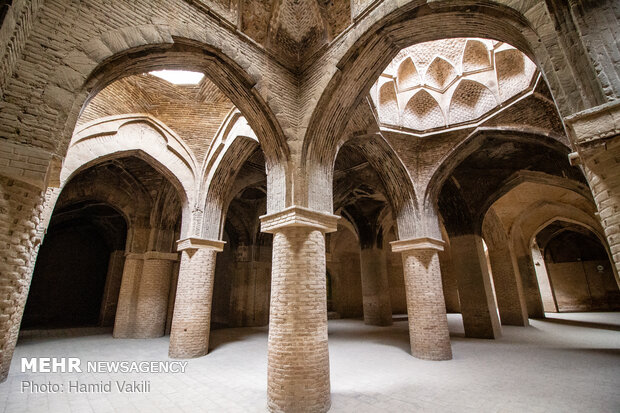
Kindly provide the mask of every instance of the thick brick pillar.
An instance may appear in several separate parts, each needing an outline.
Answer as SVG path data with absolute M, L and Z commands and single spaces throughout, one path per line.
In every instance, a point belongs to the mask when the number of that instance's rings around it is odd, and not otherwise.
M 6 380 L 17 339 L 30 284 L 37 252 L 41 241 L 42 231 L 38 231 L 40 224 L 40 218 L 44 209 L 45 199 L 41 189 L 25 183 L 0 176 L 0 330 L 0 382 Z
M 325 232 L 335 232 L 338 217 L 299 207 L 291 207 L 277 213 L 261 217 L 261 231 L 273 234 L 273 249 L 268 349 L 268 408 L 273 412 L 325 412 L 331 407 L 327 331 Z
M 451 237 L 451 251 L 457 277 L 462 317 L 466 336 L 474 338 L 498 338 L 501 334 L 501 328 L 493 294 L 481 236 L 468 234 Z
M 371 248 L 362 248 L 360 254 L 361 278 L 362 286 L 364 322 L 368 325 L 385 326 L 392 325 L 392 311 L 390 297 L 390 292 L 388 283 L 387 264 L 385 251 L 381 248 L 375 246 Z
M 166 253 L 151 251 L 144 254 L 144 261 L 138 289 L 134 326 L 134 338 L 147 338 L 160 337 L 164 335 L 165 331 L 170 285 L 174 264 L 178 259 L 178 253 Z
M 136 317 L 137 301 L 140 278 L 144 261 L 143 254 L 133 253 L 128 253 L 125 257 L 125 261 L 119 294 L 113 333 L 114 338 L 134 338 L 134 322 Z
M 541 298 L 541 291 L 537 280 L 537 276 L 531 255 L 532 251 L 527 251 L 525 248 L 526 242 L 519 228 L 513 228 L 514 238 L 511 247 L 511 251 L 515 265 L 514 269 L 516 274 L 520 279 L 529 318 L 543 318 L 545 317 L 542 299 Z
M 572 141 L 578 152 L 578 158 L 571 154 L 570 158 L 572 164 L 582 164 L 584 171 L 598 209 L 600 220 L 611 251 L 613 261 L 616 268 L 616 281 L 620 287 L 620 280 L 617 275 L 620 271 L 620 99 L 589 109 L 566 118 L 565 123 Z
M 402 253 L 407 302 L 410 342 L 412 355 L 420 359 L 433 360 L 448 360 L 452 358 L 452 354 L 442 284 L 438 252 L 443 250 L 443 241 L 430 238 L 413 239 L 396 241 L 391 243 L 393 251 Z
M 522 288 L 521 281 L 517 276 L 515 272 L 512 256 L 507 244 L 501 245 L 496 245 L 488 244 L 488 250 L 489 258 L 501 322 L 504 325 L 527 326 L 529 325 L 526 303 Z
M 100 312 L 99 323 L 102 326 L 113 326 L 114 322 L 122 279 L 123 270 L 125 259 L 125 252 L 121 250 L 111 252 L 109 259 L 104 291 Z
M 547 270 L 545 261 L 541 251 L 536 242 L 532 246 L 532 257 L 540 291 L 540 295 L 543 307 L 545 312 L 558 312 L 557 302 L 555 296 Z
M 175 358 L 190 358 L 203 356 L 208 353 L 213 289 L 217 253 L 223 250 L 224 242 L 220 241 L 195 238 L 189 238 L 178 241 L 177 249 L 182 252 L 175 303 L 170 335 L 169 356 Z

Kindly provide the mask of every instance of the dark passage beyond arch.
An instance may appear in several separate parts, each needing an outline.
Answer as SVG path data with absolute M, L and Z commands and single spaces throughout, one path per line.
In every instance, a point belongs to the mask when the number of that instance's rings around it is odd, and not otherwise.
M 73 205 L 54 214 L 48 232 L 40 249 L 34 271 L 33 278 L 22 322 L 22 328 L 46 328 L 92 326 L 99 325 L 102 302 L 111 252 L 124 248 L 126 228 L 125 219 L 113 208 L 97 203 L 82 203 Z

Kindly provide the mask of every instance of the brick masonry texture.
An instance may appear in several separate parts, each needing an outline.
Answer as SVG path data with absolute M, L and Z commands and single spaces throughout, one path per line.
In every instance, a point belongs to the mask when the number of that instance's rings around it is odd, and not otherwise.
M 0 260 L 0 290 L 2 294 L 0 305 L 1 310 L 0 319 L 0 379 L 4 380 L 7 376 L 13 352 L 17 339 L 24 307 L 26 301 L 37 251 L 42 240 L 37 231 L 41 215 L 44 209 L 44 200 L 42 192 L 36 188 L 18 181 L 0 177 L 0 241 L 2 245 L 3 254 Z
M 273 247 L 271 305 L 269 328 L 268 366 L 268 407 L 272 412 L 306 411 L 325 412 L 330 406 L 329 358 L 327 340 L 327 319 L 325 265 L 325 248 L 324 233 L 311 227 L 285 227 L 274 232 Z
M 16 0 L 0 6 L 0 307 L 0 382 L 7 376 L 39 246 L 53 217 L 100 204 L 113 208 L 126 220 L 125 246 L 114 246 L 100 318 L 114 322 L 114 337 L 158 337 L 170 330 L 170 357 L 198 357 L 208 353 L 211 321 L 234 326 L 269 325 L 268 364 L 268 408 L 274 412 L 326 411 L 331 407 L 326 315 L 363 317 L 368 324 L 389 325 L 393 314 L 408 311 L 411 355 L 432 361 L 452 358 L 445 311 L 462 311 L 466 337 L 498 338 L 503 324 L 528 325 L 527 317 L 545 317 L 531 246 L 538 232 L 558 218 L 567 220 L 600 238 L 614 265 L 615 284 L 620 284 L 620 68 L 618 2 L 577 0 L 456 2 L 452 1 L 288 0 L 162 0 L 68 1 Z M 183 69 L 204 72 L 206 78 L 198 85 L 172 85 L 147 73 L 159 69 Z M 376 246 L 423 237 L 444 241 L 447 246 L 394 252 Z M 482 235 L 489 245 L 490 274 L 483 249 Z M 491 279 L 495 285 L 500 318 L 495 307 Z M 412 58 L 410 66 L 399 66 L 405 56 Z
M 388 326 L 392 324 L 392 309 L 389 290 L 387 266 L 385 251 L 381 248 L 370 248 L 361 250 L 360 256 L 364 322 L 369 325 Z
M 431 249 L 420 249 L 416 250 L 403 251 L 402 255 L 407 295 L 407 301 L 409 320 L 409 330 L 412 355 L 418 358 L 429 360 L 448 360 L 452 358 L 452 354 L 443 291 L 441 283 L 441 274 L 437 250 Z
M 208 353 L 213 287 L 217 250 L 208 248 L 186 249 L 182 250 L 175 305 L 170 336 L 170 343 L 169 356 L 175 358 L 190 358 L 202 356 Z
M 475 235 L 464 235 L 451 238 L 451 250 L 457 273 L 457 280 L 461 302 L 461 309 L 466 336 L 476 338 L 495 338 L 501 336 L 501 331 L 494 299 L 491 291 L 490 278 L 484 253 L 481 238 Z
M 146 258 L 144 262 L 142 272 L 139 291 L 138 292 L 136 314 L 136 335 L 141 338 L 160 337 L 164 335 L 166 320 L 170 285 L 174 261 L 169 259 L 150 259 Z

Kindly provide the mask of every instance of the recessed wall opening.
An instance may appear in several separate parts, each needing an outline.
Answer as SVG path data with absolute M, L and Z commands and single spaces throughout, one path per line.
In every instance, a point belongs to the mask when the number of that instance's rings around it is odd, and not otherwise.
M 546 289 L 541 288 L 541 293 L 544 292 L 543 301 L 546 305 L 545 310 L 554 312 L 589 311 L 617 311 L 620 307 L 620 292 L 614 277 L 614 272 L 607 251 L 601 243 L 600 239 L 590 230 L 578 224 L 560 220 L 556 220 L 545 227 L 537 234 L 532 245 L 535 269 L 540 284 L 545 285 Z
M 118 297 L 118 286 L 114 287 L 113 272 L 119 254 L 124 255 L 127 226 L 125 219 L 118 211 L 105 203 L 93 201 L 85 201 L 67 206 L 55 212 L 38 256 L 28 299 L 22 323 L 22 328 L 29 329 L 80 327 L 89 326 L 100 326 L 111 327 Z

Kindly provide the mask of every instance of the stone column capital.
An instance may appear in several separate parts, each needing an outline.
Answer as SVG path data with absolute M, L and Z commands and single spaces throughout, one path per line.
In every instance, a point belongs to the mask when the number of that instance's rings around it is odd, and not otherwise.
M 445 241 L 429 237 L 422 237 L 420 238 L 416 238 L 403 240 L 399 240 L 391 242 L 392 250 L 394 252 L 403 252 L 413 250 L 430 250 L 443 251 L 444 249 Z
M 226 241 L 205 239 L 201 238 L 193 237 L 188 237 L 177 241 L 177 251 L 189 250 L 208 249 L 212 249 L 218 252 L 222 252 Z
M 337 229 L 337 222 L 340 217 L 334 214 L 317 211 L 308 208 L 297 206 L 292 206 L 275 213 L 264 215 L 260 217 L 261 223 L 261 231 L 267 233 L 272 233 L 277 232 L 280 228 L 291 227 L 305 227 L 316 228 L 324 233 L 335 232 Z
M 620 100 L 610 102 L 585 110 L 569 116 L 564 119 L 568 133 L 573 143 L 580 149 L 584 146 L 589 146 L 597 144 L 606 139 L 611 138 L 620 134 Z

